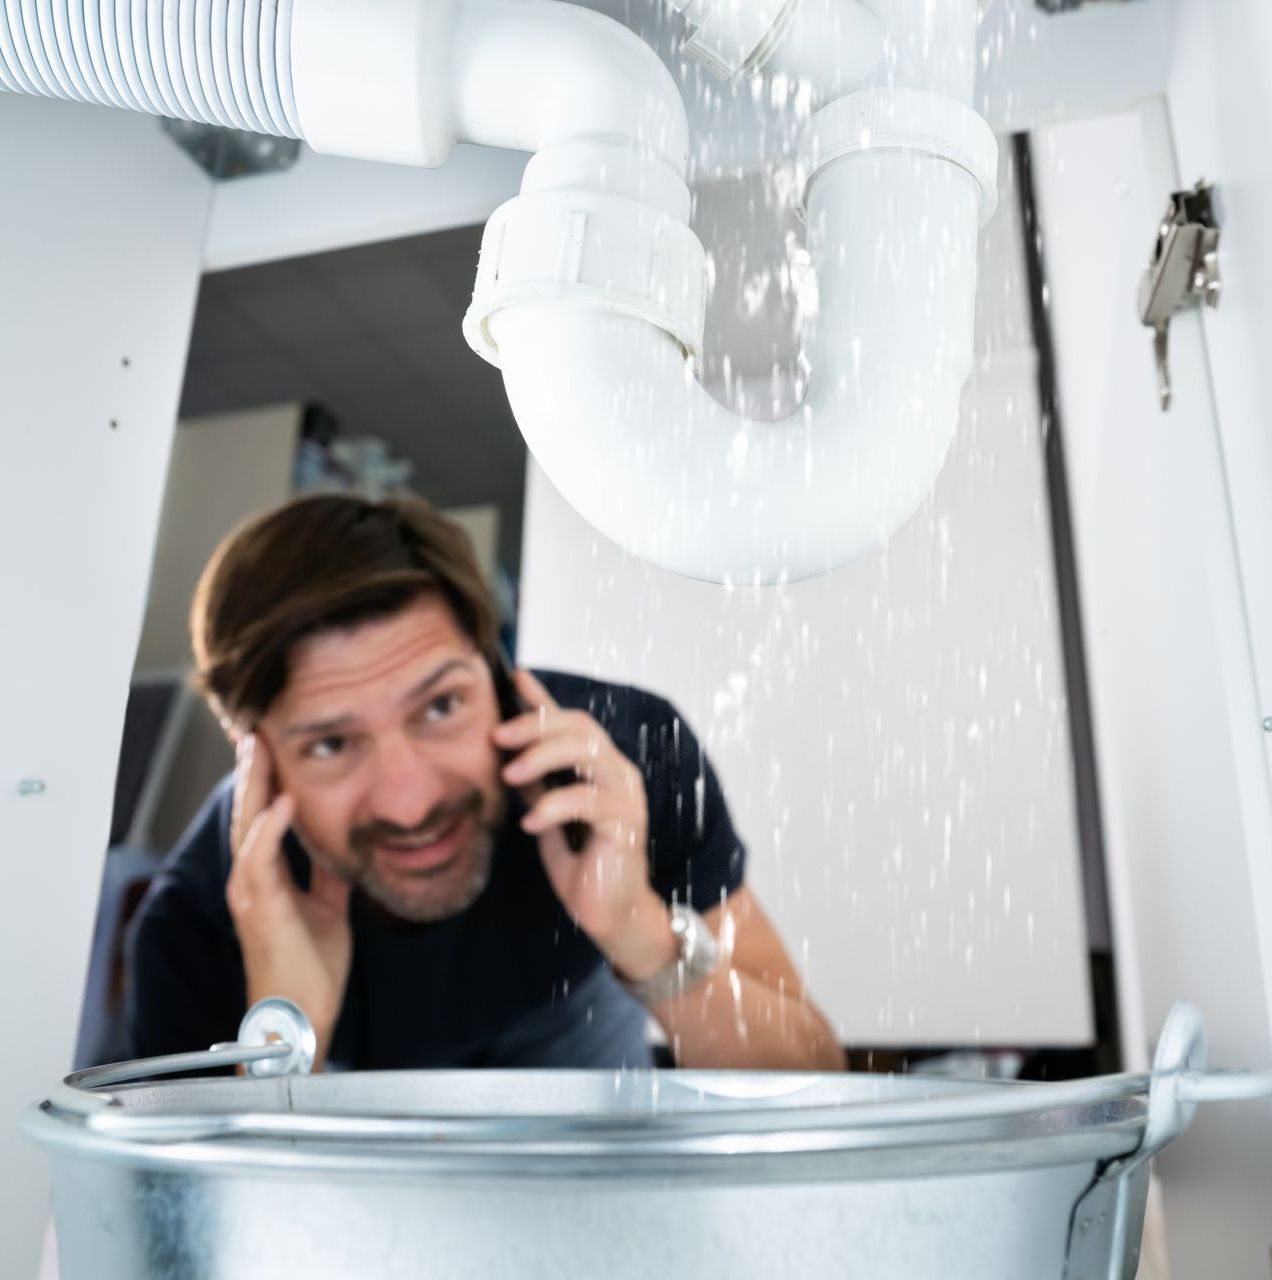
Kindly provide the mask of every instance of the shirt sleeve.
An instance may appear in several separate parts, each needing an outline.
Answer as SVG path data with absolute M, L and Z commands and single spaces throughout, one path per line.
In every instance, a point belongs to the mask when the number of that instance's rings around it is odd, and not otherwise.
M 743 884 L 747 851 L 735 829 L 715 770 L 690 726 L 671 704 L 652 698 L 637 730 L 636 758 L 645 777 L 650 822 L 649 841 L 652 883 L 665 901 L 686 903 L 701 912 L 714 908 Z
M 161 877 L 150 888 L 131 925 L 126 943 L 124 1017 L 130 1056 L 139 1057 L 204 1050 L 216 1042 L 234 1040 L 246 1006 L 246 988 L 239 951 L 178 879 Z

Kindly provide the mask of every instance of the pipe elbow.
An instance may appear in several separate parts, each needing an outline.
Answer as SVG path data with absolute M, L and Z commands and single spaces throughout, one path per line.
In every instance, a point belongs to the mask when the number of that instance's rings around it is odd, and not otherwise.
M 676 83 L 655 53 L 633 33 L 607 16 L 558 0 L 379 0 L 371 22 L 363 0 L 326 0 L 293 7 L 291 46 L 298 131 L 318 151 L 361 158 L 433 167 L 443 164 L 456 141 L 538 152 L 564 141 L 585 137 L 616 140 L 685 173 L 688 155 L 688 120 Z
M 926 359 L 878 360 L 847 383 L 838 379 L 783 423 L 750 422 L 725 409 L 699 386 L 677 343 L 645 321 L 543 303 L 511 308 L 493 317 L 508 398 L 530 448 L 554 486 L 583 517 L 625 549 L 685 576 L 715 582 L 780 582 L 812 577 L 880 548 L 920 505 L 944 463 L 955 431 L 961 378 L 954 369 L 937 378 Z
M 688 158 L 688 124 L 678 85 L 652 49 L 617 21 L 562 0 L 461 0 L 452 43 L 452 112 L 458 140 L 536 152 L 561 142 L 583 137 L 617 141 L 656 157 L 684 174 Z

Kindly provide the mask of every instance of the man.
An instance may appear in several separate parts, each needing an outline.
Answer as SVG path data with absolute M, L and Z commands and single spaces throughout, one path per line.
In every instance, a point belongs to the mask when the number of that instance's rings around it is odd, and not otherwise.
M 304 498 L 250 522 L 227 538 L 204 571 L 190 613 L 200 687 L 238 748 L 236 775 L 218 788 L 153 881 L 129 936 L 126 1022 L 137 1056 L 196 1049 L 232 1038 L 248 1005 L 267 995 L 285 995 L 303 1008 L 317 1029 L 319 1068 L 648 1065 L 647 1014 L 661 1023 L 678 1064 L 698 1067 L 840 1069 L 841 1052 L 771 925 L 743 882 L 744 857 L 714 773 L 688 728 L 665 701 L 636 690 L 560 674 L 500 673 L 493 607 L 465 534 L 417 499 Z

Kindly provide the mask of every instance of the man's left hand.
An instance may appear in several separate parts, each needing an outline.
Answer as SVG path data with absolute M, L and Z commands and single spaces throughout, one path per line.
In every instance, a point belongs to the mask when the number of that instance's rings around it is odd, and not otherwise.
M 677 954 L 666 908 L 650 884 L 647 849 L 648 811 L 643 779 L 637 767 L 620 752 L 603 728 L 585 711 L 560 708 L 542 684 L 527 671 L 515 672 L 518 691 L 531 710 L 495 727 L 493 742 L 515 756 L 501 771 L 505 783 L 521 790 L 530 807 L 522 822 L 523 829 L 537 836 L 545 870 L 560 901 L 576 922 L 626 977 L 638 979 L 658 971 Z M 573 820 L 586 825 L 588 838 L 581 853 L 570 850 L 563 828 Z M 573 772 L 579 781 L 562 787 L 544 788 L 545 778 L 558 771 Z

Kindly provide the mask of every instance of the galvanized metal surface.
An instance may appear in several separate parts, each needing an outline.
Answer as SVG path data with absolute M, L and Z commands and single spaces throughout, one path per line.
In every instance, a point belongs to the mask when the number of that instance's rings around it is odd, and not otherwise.
M 347 1278 L 467 1277 L 648 1279 L 652 1277 L 847 1277 L 874 1280 L 1021 1280 L 1063 1276 L 1070 1207 L 1083 1190 L 1090 1171 L 1075 1167 L 894 1181 L 698 1185 L 690 1178 L 661 1180 L 497 1181 L 489 1184 L 347 1176 L 280 1177 L 150 1173 L 86 1161 L 56 1162 L 54 1187 L 63 1280 L 255 1280 L 266 1277 Z
M 1063 1277 L 1072 1211 L 1102 1164 L 1137 1150 L 1147 1114 L 1142 1096 L 994 1116 L 982 1113 L 989 1097 L 1024 1098 L 1032 1088 L 901 1078 L 691 1072 L 406 1072 L 181 1081 L 114 1088 L 110 1102 L 86 1113 L 45 1107 L 32 1113 L 28 1131 L 54 1151 L 54 1192 L 63 1280 L 243 1279 L 301 1273 L 309 1280 L 351 1276 L 539 1277 L 607 1275 L 607 1280 L 675 1273 L 737 1278 L 812 1275 L 917 1278 Z

